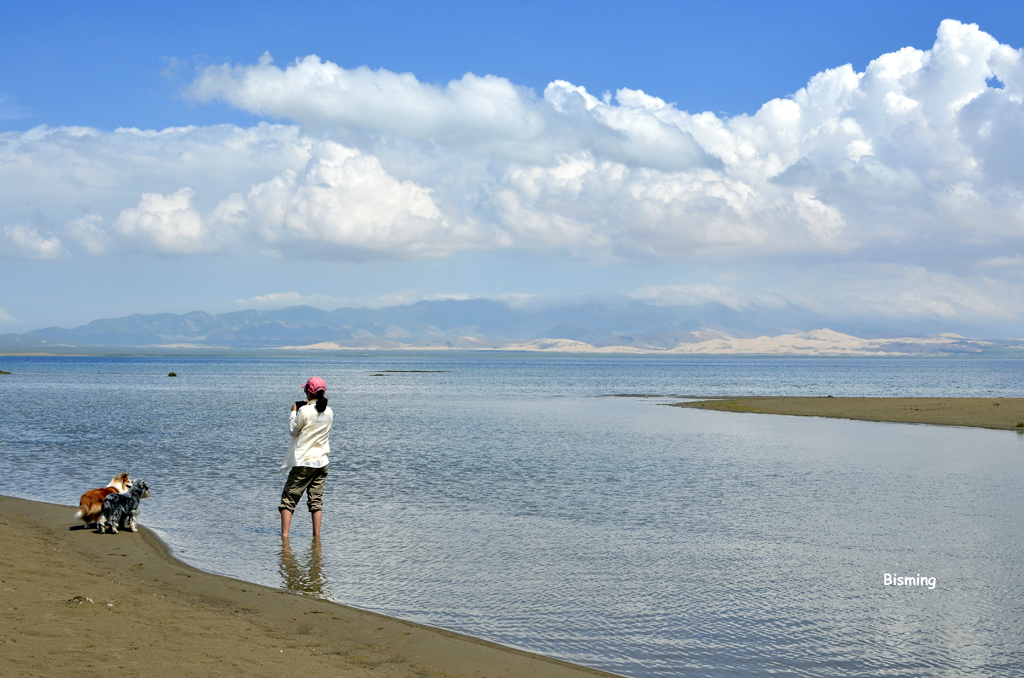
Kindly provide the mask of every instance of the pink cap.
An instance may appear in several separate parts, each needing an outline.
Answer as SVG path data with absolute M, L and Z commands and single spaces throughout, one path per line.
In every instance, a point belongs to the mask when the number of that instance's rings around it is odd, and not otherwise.
M 304 385 L 303 389 L 312 394 L 318 394 L 326 395 L 326 383 L 321 377 L 310 377 Z

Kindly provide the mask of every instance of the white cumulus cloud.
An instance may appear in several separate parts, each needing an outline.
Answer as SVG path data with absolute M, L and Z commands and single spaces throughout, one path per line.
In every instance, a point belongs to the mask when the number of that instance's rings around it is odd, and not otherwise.
M 55 259 L 65 252 L 60 239 L 51 233 L 43 235 L 34 228 L 21 224 L 4 226 L 3 232 L 6 243 L 3 252 L 8 256 L 35 259 Z
M 442 256 L 467 245 L 472 236 L 471 229 L 460 229 L 449 224 L 434 201 L 432 191 L 408 180 L 400 181 L 386 172 L 378 159 L 333 142 L 322 142 L 313 148 L 310 161 L 302 174 L 289 170 L 266 182 L 253 186 L 244 199 L 235 196 L 228 202 L 237 223 L 249 223 L 264 243 L 279 250 L 306 256 L 322 256 L 329 253 L 340 253 L 350 258 Z
M 137 207 L 122 210 L 113 227 L 122 234 L 154 246 L 162 252 L 181 254 L 192 254 L 210 251 L 212 247 L 209 236 L 198 213 L 191 204 L 195 193 L 191 188 L 184 187 L 171 194 L 143 193 Z
M 709 113 L 691 113 L 646 92 L 625 88 L 602 100 L 570 82 L 555 80 L 539 96 L 500 77 L 467 75 L 442 87 L 418 81 L 414 75 L 362 68 L 347 69 L 313 55 L 279 68 L 267 54 L 254 64 L 213 66 L 202 71 L 187 92 L 198 101 L 220 100 L 252 112 L 295 121 L 306 130 L 334 134 L 381 159 L 385 171 L 422 173 L 418 182 L 444 196 L 454 174 L 476 173 L 478 199 L 463 209 L 477 220 L 489 219 L 502 229 L 495 246 L 560 251 L 581 257 L 679 258 L 710 253 L 848 252 L 881 241 L 902 241 L 940 229 L 981 242 L 1019 233 L 1024 220 L 1021 180 L 1024 136 L 1021 52 L 999 42 L 975 26 L 944 20 L 931 50 L 908 48 L 878 57 L 861 73 L 847 65 L 820 72 L 791 97 L 772 100 L 751 115 L 724 117 Z M 411 143 L 420 159 L 414 169 L 398 155 L 408 153 Z M 462 168 L 451 168 L 451 156 L 464 157 Z M 480 155 L 490 164 L 485 172 L 478 167 Z
M 930 50 L 907 48 L 875 58 L 862 73 L 844 65 L 816 74 L 792 96 L 768 101 L 757 112 L 729 117 L 691 111 L 629 87 L 599 99 L 573 83 L 556 79 L 540 95 L 500 77 L 468 75 L 442 86 L 420 82 L 414 75 L 340 66 L 312 55 L 280 68 L 266 55 L 255 64 L 212 66 L 200 72 L 187 91 L 196 101 L 222 100 L 237 107 L 297 123 L 174 128 L 162 130 L 62 128 L 0 134 L 0 197 L 6 197 L 4 221 L 23 224 L 37 211 L 67 227 L 67 236 L 90 253 L 118 251 L 117 236 L 169 252 L 260 251 L 287 256 L 302 251 L 300 243 L 321 242 L 323 256 L 358 259 L 444 256 L 464 248 L 487 248 L 595 259 L 672 260 L 833 256 L 888 249 L 911 262 L 929 266 L 938 247 L 957 247 L 963 255 L 989 259 L 1009 240 L 1020 248 L 1024 223 L 1024 80 L 1021 51 L 1000 43 L 976 26 L 944 20 Z M 181 210 L 142 205 L 139 198 L 182 201 L 181 188 L 190 187 L 192 201 Z
M 998 41 L 977 26 L 947 19 L 928 49 L 908 47 L 874 58 L 862 72 L 843 64 L 810 76 L 798 92 L 766 102 L 755 112 L 732 116 L 696 111 L 628 86 L 600 98 L 569 81 L 555 80 L 539 93 L 498 76 L 470 74 L 442 85 L 422 82 L 413 74 L 341 66 L 313 55 L 279 66 L 266 54 L 255 63 L 212 66 L 200 71 L 184 92 L 196 103 L 217 101 L 278 120 L 243 129 L 232 124 L 155 130 L 61 127 L 0 134 L 0 221 L 4 256 L 53 257 L 61 254 L 107 256 L 138 248 L 185 255 L 214 251 L 237 256 L 320 257 L 343 260 L 432 258 L 472 249 L 497 250 L 525 259 L 570 257 L 581 261 L 697 264 L 725 271 L 761 266 L 789 266 L 822 272 L 835 265 L 888 266 L 928 273 L 917 282 L 900 273 L 901 298 L 860 288 L 875 307 L 944 317 L 980 308 L 993 315 L 1011 301 L 986 281 L 1019 278 L 1018 267 L 992 264 L 1024 257 L 1024 51 Z M 45 233 L 22 224 L 58 224 Z
M 251 112 L 295 120 L 308 129 L 341 131 L 350 136 L 365 130 L 434 143 L 508 160 L 550 162 L 559 154 L 594 147 L 620 159 L 679 168 L 703 165 L 708 159 L 687 132 L 649 116 L 632 114 L 631 109 L 609 109 L 580 88 L 562 80 L 551 83 L 540 100 L 532 91 L 495 75 L 477 76 L 471 73 L 442 87 L 420 82 L 413 74 L 365 68 L 346 69 L 312 54 L 281 69 L 267 53 L 256 64 L 211 66 L 202 70 L 187 92 L 196 101 L 222 100 Z
M 71 220 L 67 223 L 67 231 L 69 235 L 80 243 L 90 253 L 96 255 L 106 253 L 111 238 L 106 228 L 104 218 L 97 214 L 87 214 Z

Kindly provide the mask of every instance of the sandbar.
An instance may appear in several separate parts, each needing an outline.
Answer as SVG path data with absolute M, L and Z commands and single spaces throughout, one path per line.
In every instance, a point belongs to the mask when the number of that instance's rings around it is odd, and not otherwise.
M 1024 398 L 960 398 L 906 397 L 793 397 L 779 396 L 759 397 L 745 396 L 704 399 L 691 402 L 672 403 L 672 406 L 733 412 L 822 417 L 889 422 L 1005 429 L 1024 431 Z
M 101 535 L 87 529 L 72 529 L 74 508 L 0 496 L 0 676 L 124 676 L 157 677 L 226 676 L 463 677 L 576 678 L 613 675 L 465 636 L 367 612 L 328 601 L 203 572 L 172 558 L 164 544 L 150 530 Z

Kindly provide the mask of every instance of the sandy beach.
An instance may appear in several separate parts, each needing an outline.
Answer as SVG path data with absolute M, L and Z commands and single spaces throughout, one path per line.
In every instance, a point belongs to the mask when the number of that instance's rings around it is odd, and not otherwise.
M 732 412 L 839 418 L 874 421 L 1024 430 L 1024 409 L 1024 398 L 926 398 L 839 397 L 724 397 L 692 402 L 675 403 L 671 406 Z
M 611 675 L 451 633 L 378 615 L 319 599 L 202 572 L 171 558 L 164 544 L 149 531 L 101 535 L 86 529 L 71 529 L 73 508 L 0 496 L 0 637 L 0 676 L 34 676 L 274 676 L 502 677 L 570 678 Z

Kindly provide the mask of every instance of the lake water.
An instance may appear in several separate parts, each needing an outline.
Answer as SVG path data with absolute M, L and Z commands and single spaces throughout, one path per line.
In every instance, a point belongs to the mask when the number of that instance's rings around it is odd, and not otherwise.
M 159 533 L 182 559 L 200 568 L 453 630 L 629 676 L 951 676 L 1024 675 L 1024 438 L 1013 432 L 698 411 L 660 406 L 671 399 L 599 397 L 613 394 L 702 395 L 734 394 L 976 396 L 1024 396 L 1024 361 L 855 359 L 805 360 L 520 357 L 485 353 L 309 359 L 135 358 L 0 358 L 0 421 L 0 494 L 68 504 L 124 469 L 150 483 L 154 494 L 143 503 L 142 522 Z M 296 512 L 290 548 L 281 548 L 276 508 L 283 479 L 277 471 L 287 443 L 287 411 L 308 376 L 324 376 L 335 417 L 322 546 L 314 548 L 304 505 Z M 885 575 L 935 578 L 934 586 L 885 586 Z

